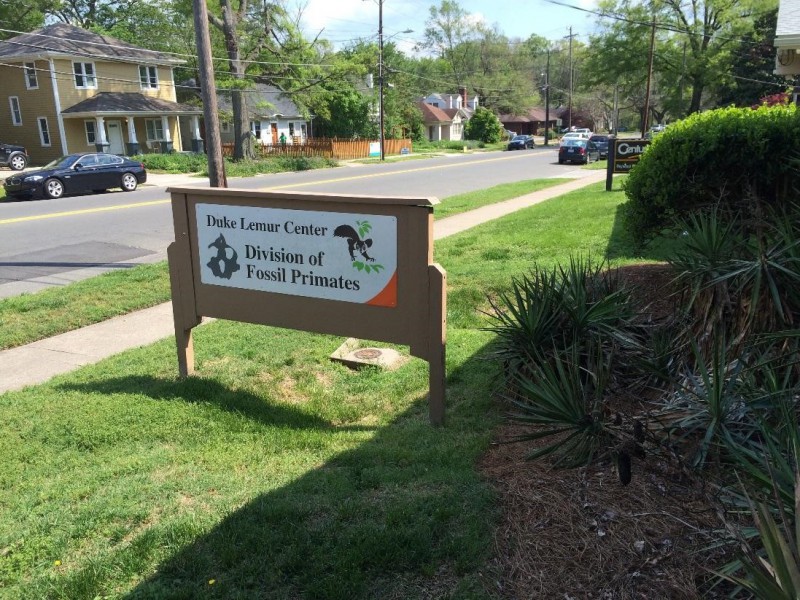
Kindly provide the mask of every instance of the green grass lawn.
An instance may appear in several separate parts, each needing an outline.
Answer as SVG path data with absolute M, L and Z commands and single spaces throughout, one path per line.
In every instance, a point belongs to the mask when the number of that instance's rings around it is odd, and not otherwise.
M 60 288 L 0 300 L 0 350 L 18 346 L 108 319 L 113 317 L 168 301 L 170 297 L 168 272 L 166 262 L 155 265 L 143 265 L 128 270 L 109 273 Z M 435 209 L 435 217 L 448 216 L 495 202 L 499 202 L 561 183 L 566 180 L 546 179 L 525 181 L 497 186 L 476 192 L 445 198 Z
M 475 469 L 501 416 L 492 401 L 499 367 L 485 357 L 493 336 L 483 330 L 486 293 L 505 286 L 534 263 L 552 264 L 578 252 L 623 263 L 637 260 L 616 216 L 624 195 L 595 185 L 436 243 L 436 258 L 448 272 L 447 426 L 435 429 L 427 423 L 427 363 L 414 359 L 395 372 L 352 371 L 327 359 L 342 339 L 219 320 L 195 330 L 197 376 L 178 381 L 174 343 L 171 339 L 124 353 L 26 390 L 0 395 L 0 587 L 2 598 L 320 598 L 473 599 L 497 597 L 491 557 L 493 524 L 499 516 L 492 490 Z

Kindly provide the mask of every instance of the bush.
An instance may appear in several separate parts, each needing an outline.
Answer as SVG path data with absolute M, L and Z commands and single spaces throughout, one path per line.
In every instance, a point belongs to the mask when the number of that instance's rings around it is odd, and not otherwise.
M 501 140 L 503 129 L 502 125 L 496 115 L 486 108 L 479 107 L 467 122 L 464 130 L 465 136 L 468 139 L 481 141 L 485 143 L 495 143 Z
M 228 176 L 238 177 L 269 173 L 300 171 L 332 167 L 339 165 L 336 160 L 319 157 L 293 156 L 278 155 L 267 159 L 234 161 L 225 158 L 225 169 Z M 135 159 L 141 161 L 148 170 L 170 173 L 199 173 L 204 176 L 208 176 L 208 162 L 205 154 L 189 153 L 170 153 L 168 154 L 148 154 L 136 156 Z
M 132 158 L 143 163 L 147 170 L 171 173 L 194 173 L 207 171 L 207 159 L 205 154 L 189 153 L 181 153 L 175 152 L 162 154 L 156 153 L 139 155 Z
M 486 145 L 482 142 L 474 140 L 453 140 L 451 141 L 445 140 L 439 141 L 425 141 L 414 144 L 415 151 L 418 151 L 432 149 L 440 149 L 462 151 L 465 146 L 471 150 L 478 148 L 482 148 Z
M 699 113 L 672 125 L 652 141 L 623 186 L 630 201 L 625 206 L 627 227 L 638 243 L 642 243 L 652 234 L 668 225 L 672 216 L 685 217 L 690 211 L 717 204 L 724 213 L 744 212 L 751 213 L 761 210 L 762 205 L 782 205 L 792 193 L 798 194 L 797 188 L 792 189 L 792 177 L 800 162 L 800 154 L 793 151 L 800 136 L 800 113 L 795 106 L 750 108 L 729 108 Z

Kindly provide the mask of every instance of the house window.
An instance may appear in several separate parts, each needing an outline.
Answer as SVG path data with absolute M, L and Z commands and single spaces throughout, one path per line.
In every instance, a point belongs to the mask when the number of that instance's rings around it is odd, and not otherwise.
M 9 100 L 11 111 L 12 124 L 16 126 L 22 126 L 21 108 L 20 110 L 19 98 L 15 96 L 10 96 Z
M 49 129 L 48 122 L 46 117 L 40 117 L 37 119 L 38 123 L 41 145 L 47 147 L 51 146 L 50 134 Z
M 222 121 L 221 124 L 221 131 L 224 133 L 229 133 L 231 128 L 230 126 L 230 122 L 226 121 Z
M 161 119 L 145 119 L 147 140 L 152 141 L 161 141 L 165 139 L 164 137 L 163 124 Z
M 291 121 L 288 125 L 289 129 L 289 137 L 293 138 L 295 134 L 295 124 L 292 122 Z
M 31 62 L 25 62 L 24 65 L 24 69 L 25 81 L 27 89 L 38 89 L 38 83 L 36 70 L 35 63 Z
M 94 64 L 90 62 L 73 62 L 73 70 L 76 88 L 91 89 L 97 88 L 97 84 Z
M 261 139 L 261 122 L 259 121 L 251 121 L 250 126 L 251 124 L 251 130 L 257 139 Z
M 301 135 L 303 139 L 306 139 L 307 137 L 307 125 L 306 123 L 302 123 L 301 126 Z
M 142 89 L 158 89 L 158 79 L 156 66 L 152 66 L 140 65 L 139 68 L 140 83 Z
M 85 130 L 87 145 L 94 146 L 96 142 L 96 122 L 93 120 L 87 120 L 84 122 L 85 126 Z

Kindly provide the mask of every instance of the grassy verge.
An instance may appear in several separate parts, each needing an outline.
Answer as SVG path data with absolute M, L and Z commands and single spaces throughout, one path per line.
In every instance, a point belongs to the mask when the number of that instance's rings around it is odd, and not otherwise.
M 144 265 L 123 271 L 109 273 L 60 288 L 0 300 L 0 350 L 15 347 L 101 321 L 129 312 L 146 308 L 170 300 L 169 281 L 166 263 L 152 265 Z M 486 204 L 505 200 L 560 183 L 562 180 L 549 179 L 545 180 L 532 180 L 498 186 L 485 190 L 446 198 L 435 208 L 435 216 L 439 218 L 479 207 Z
M 169 277 L 165 262 L 156 264 L 141 265 L 127 270 L 110 272 L 65 286 L 0 300 L 0 349 L 7 349 L 105 320 L 123 314 L 149 307 L 170 300 Z
M 448 425 L 435 430 L 426 423 L 427 365 L 414 359 L 395 372 L 351 371 L 326 359 L 341 340 L 326 336 L 220 321 L 196 330 L 197 376 L 178 382 L 172 340 L 128 352 L 29 389 L 0 396 L 0 451 L 5 461 L 0 476 L 0 580 L 5 598 L 338 598 L 494 598 L 497 590 L 491 566 L 492 527 L 497 515 L 491 489 L 475 472 L 475 463 L 488 444 L 497 416 L 490 399 L 498 367 L 483 358 L 491 336 L 477 328 L 484 323 L 485 292 L 502 287 L 536 261 L 552 264 L 576 252 L 619 256 L 619 263 L 634 260 L 614 218 L 622 193 L 604 193 L 599 184 L 438 242 L 435 257 L 448 270 Z
M 499 185 L 494 187 L 453 196 L 443 199 L 440 204 L 435 207 L 434 212 L 436 218 L 442 218 L 514 198 L 570 181 L 570 179 L 557 179 L 540 179 L 528 180 Z

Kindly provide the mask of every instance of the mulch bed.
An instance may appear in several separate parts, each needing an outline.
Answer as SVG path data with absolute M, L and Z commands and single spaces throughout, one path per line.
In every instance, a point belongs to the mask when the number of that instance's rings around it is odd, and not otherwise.
M 678 466 L 656 455 L 634 460 L 632 483 L 622 486 L 611 461 L 576 469 L 553 469 L 545 458 L 529 462 L 525 456 L 537 447 L 537 442 L 508 443 L 528 429 L 508 421 L 497 430 L 494 444 L 478 466 L 498 493 L 501 515 L 495 538 L 494 569 L 500 596 L 515 599 L 690 599 L 722 596 L 722 591 L 708 591 L 709 570 L 725 563 L 730 557 L 706 549 L 721 536 L 717 508 L 702 483 L 685 478 Z M 635 296 L 643 305 L 648 305 L 653 319 L 666 315 L 672 308 L 669 296 L 673 274 L 665 265 L 639 265 L 622 269 L 620 275 L 636 287 Z M 628 411 L 631 398 L 620 399 Z

